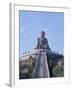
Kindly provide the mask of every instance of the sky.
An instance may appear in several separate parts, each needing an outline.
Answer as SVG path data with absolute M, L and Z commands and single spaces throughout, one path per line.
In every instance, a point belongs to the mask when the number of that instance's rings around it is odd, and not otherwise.
M 52 12 L 36 11 L 30 11 L 20 10 L 19 13 L 19 30 L 20 28 L 19 33 L 20 31 L 19 36 L 19 52 L 21 57 L 25 51 L 26 52 L 33 50 L 36 46 L 37 42 L 37 38 L 40 37 L 40 33 L 41 31 L 45 31 L 45 36 L 48 40 L 49 46 L 51 49 L 51 50 L 56 52 L 57 54 L 57 52 L 61 54 L 65 53 L 64 52 L 64 13 L 62 12 Z

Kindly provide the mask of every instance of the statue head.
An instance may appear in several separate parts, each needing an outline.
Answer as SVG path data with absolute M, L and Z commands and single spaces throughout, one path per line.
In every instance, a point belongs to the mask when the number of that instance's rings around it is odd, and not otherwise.
M 41 31 L 41 37 L 45 37 L 45 32 L 43 31 Z

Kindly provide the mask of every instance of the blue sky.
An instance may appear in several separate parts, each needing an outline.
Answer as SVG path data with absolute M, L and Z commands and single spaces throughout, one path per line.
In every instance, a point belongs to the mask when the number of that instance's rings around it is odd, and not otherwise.
M 37 38 L 40 37 L 40 33 L 42 30 L 45 31 L 46 35 L 45 35 L 48 40 L 49 45 L 52 50 L 53 51 L 63 54 L 64 52 L 63 53 L 64 49 L 64 13 L 60 12 L 50 12 L 34 11 L 28 11 L 20 10 L 19 13 L 19 18 L 20 22 L 19 20 L 20 24 L 19 23 L 20 31 L 19 29 L 20 33 L 20 42 L 19 40 L 20 44 L 20 48 L 19 50 L 20 54 L 20 57 L 26 50 L 26 52 L 29 51 L 33 50 L 35 47 L 37 42 Z

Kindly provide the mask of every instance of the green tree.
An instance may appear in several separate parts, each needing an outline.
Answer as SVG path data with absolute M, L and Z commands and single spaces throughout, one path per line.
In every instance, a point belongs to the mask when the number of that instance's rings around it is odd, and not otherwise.
M 57 65 L 53 68 L 53 72 L 52 70 L 54 77 L 63 77 L 64 75 L 64 66 L 63 65 L 59 66 L 61 65 Z

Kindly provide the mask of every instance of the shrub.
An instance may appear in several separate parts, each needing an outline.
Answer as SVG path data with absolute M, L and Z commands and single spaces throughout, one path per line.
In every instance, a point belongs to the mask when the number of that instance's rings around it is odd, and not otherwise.
M 52 72 L 55 78 L 56 77 L 63 77 L 64 75 L 64 66 L 62 64 L 61 66 L 57 65 L 53 68 Z

